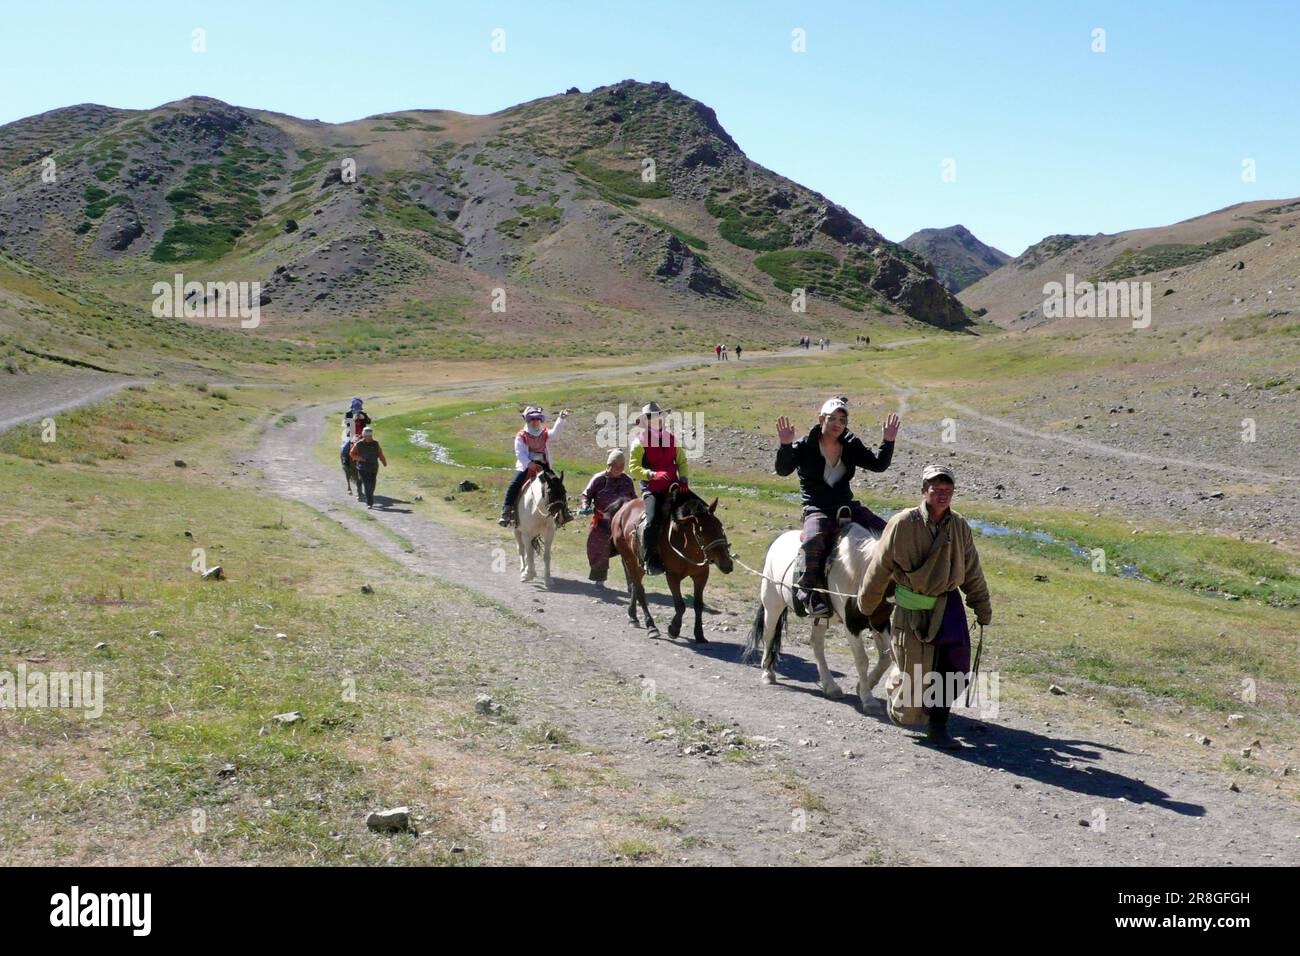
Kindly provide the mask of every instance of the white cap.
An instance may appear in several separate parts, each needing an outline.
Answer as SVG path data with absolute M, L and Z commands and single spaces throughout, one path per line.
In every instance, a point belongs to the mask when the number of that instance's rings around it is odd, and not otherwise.
M 363 436 L 368 435 L 373 435 L 373 428 L 369 426 L 364 426 L 362 433 Z
M 625 456 L 622 450 L 616 448 L 611 450 L 608 454 L 607 459 L 607 465 L 611 465 L 616 461 L 625 461 Z
M 826 401 L 821 408 L 820 415 L 828 415 L 838 410 L 843 409 L 847 414 L 848 408 L 846 397 L 834 397 Z

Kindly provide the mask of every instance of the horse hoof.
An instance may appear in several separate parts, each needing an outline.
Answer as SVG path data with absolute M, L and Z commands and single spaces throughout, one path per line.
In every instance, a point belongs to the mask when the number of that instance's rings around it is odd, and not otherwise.
M 709 643 L 707 639 L 701 634 L 695 634 L 693 637 L 694 642 L 702 644 Z
M 774 673 L 770 671 L 763 671 L 761 678 L 761 683 L 768 685 L 772 685 L 776 684 L 776 679 Z
M 653 627 L 647 630 L 647 636 L 652 639 L 661 639 L 661 634 L 657 628 Z
M 668 630 L 669 635 L 674 638 L 680 637 L 680 627 L 676 627 L 670 624 L 667 630 Z
M 841 699 L 844 695 L 843 690 L 836 684 L 833 682 L 823 687 L 825 695 L 830 699 Z

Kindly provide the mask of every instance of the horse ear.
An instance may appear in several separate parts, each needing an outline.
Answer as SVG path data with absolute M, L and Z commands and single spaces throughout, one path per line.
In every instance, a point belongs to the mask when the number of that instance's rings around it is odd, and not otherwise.
M 719 498 L 715 498 L 708 508 L 710 514 L 714 513 L 718 503 Z
M 559 479 L 562 484 L 564 480 L 564 476 L 565 472 L 562 470 L 559 475 Z

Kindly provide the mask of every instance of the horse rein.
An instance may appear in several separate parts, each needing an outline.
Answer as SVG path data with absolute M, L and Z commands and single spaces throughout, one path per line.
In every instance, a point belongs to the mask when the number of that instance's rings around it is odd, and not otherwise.
M 702 547 L 699 542 L 697 526 L 698 515 L 691 515 L 679 519 L 675 518 L 671 522 L 683 528 L 683 534 L 687 534 L 685 526 L 687 521 L 691 522 L 689 543 L 693 543 L 702 553 L 705 560 L 701 562 L 693 561 L 679 550 L 672 542 L 671 529 L 668 538 L 669 547 L 684 561 L 695 567 L 705 567 L 715 562 L 709 553 L 710 549 L 720 544 L 726 546 L 726 550 L 730 554 L 729 543 L 725 535 Z

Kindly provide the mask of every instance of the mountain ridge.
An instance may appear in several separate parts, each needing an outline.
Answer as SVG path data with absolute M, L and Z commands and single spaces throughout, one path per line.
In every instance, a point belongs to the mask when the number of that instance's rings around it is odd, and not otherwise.
M 468 300 L 458 317 L 466 335 L 491 338 L 505 327 L 476 303 L 500 279 L 540 325 L 591 322 L 611 343 L 619 339 L 592 310 L 655 324 L 791 331 L 821 324 L 842 337 L 867 320 L 914 321 L 944 329 L 968 329 L 973 321 L 920 257 L 891 241 L 824 196 L 749 160 L 709 107 L 661 83 L 620 82 L 583 93 L 574 89 L 485 115 L 410 109 L 332 125 L 191 95 L 143 112 L 92 106 L 68 107 L 0 126 L 0 252 L 99 284 L 105 273 L 140 281 L 107 283 L 104 294 L 126 307 L 142 306 L 144 282 L 177 265 L 217 277 L 259 280 L 277 328 L 380 314 L 391 317 L 415 299 Z M 58 171 L 58 184 L 42 183 L 39 167 L 52 158 Z M 809 314 L 790 316 L 797 289 L 805 290 Z M 339 169 L 346 159 L 355 162 L 355 182 Z

